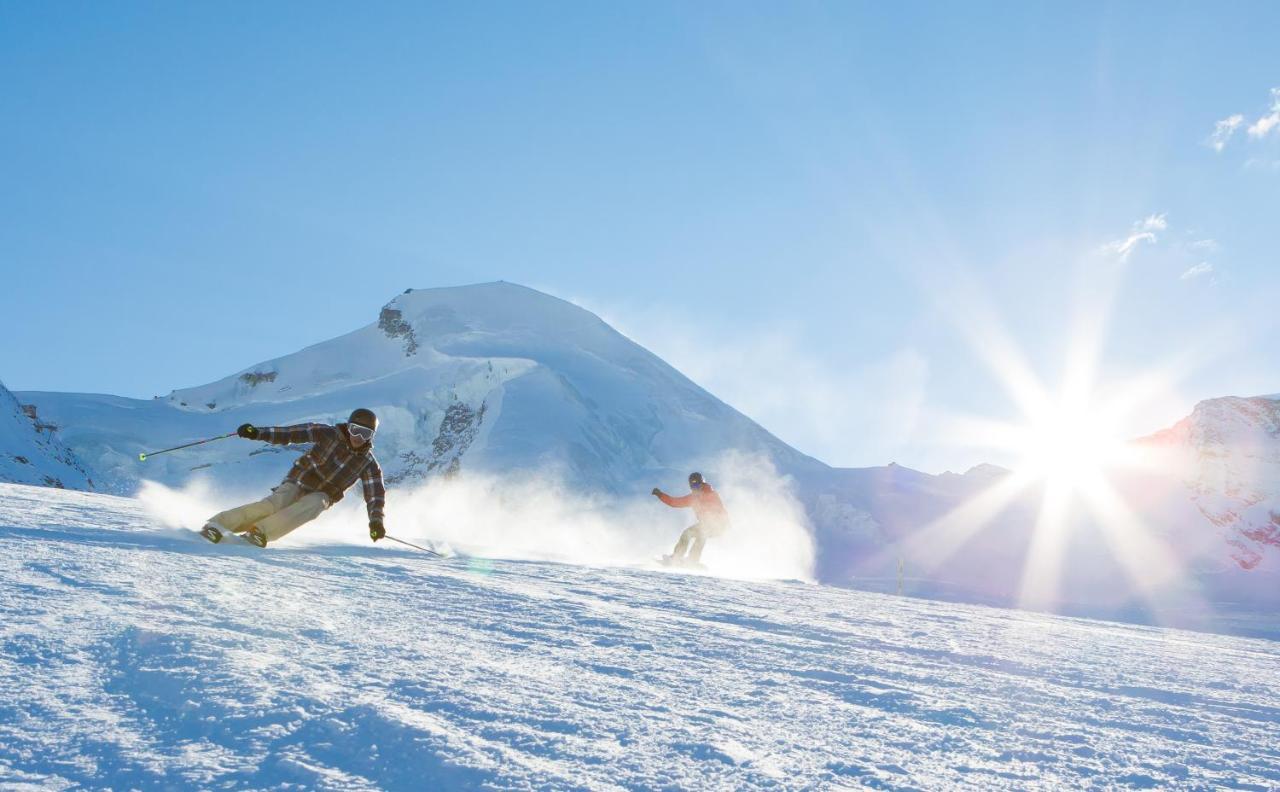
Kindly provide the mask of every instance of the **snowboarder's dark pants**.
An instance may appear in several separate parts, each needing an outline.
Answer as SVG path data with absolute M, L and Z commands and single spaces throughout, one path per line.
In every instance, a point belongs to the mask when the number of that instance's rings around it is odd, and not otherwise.
M 673 558 L 684 558 L 686 549 L 693 543 L 687 557 L 689 561 L 698 562 L 705 545 L 707 539 L 723 535 L 727 529 L 727 525 L 721 522 L 713 523 L 708 521 L 707 523 L 696 523 L 685 530 L 681 535 L 672 553 Z

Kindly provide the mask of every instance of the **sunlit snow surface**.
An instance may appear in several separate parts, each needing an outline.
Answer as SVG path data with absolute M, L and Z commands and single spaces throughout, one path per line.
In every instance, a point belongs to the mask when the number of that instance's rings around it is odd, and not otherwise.
M 519 561 L 431 560 L 418 553 L 364 543 L 290 550 L 287 542 L 263 551 L 230 541 L 215 547 L 190 534 L 150 527 L 136 500 L 0 484 L 0 786 L 152 788 L 558 788 L 1108 788 L 1119 785 L 1270 789 L 1280 785 L 1280 643 L 1043 616 L 789 583 L 748 583 L 638 569 L 604 569 Z

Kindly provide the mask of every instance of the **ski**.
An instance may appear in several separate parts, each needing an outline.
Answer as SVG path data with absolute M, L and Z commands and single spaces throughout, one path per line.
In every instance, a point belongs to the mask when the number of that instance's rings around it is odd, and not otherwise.
M 220 543 L 226 538 L 228 534 L 221 531 L 211 525 L 206 525 L 197 531 L 198 534 L 210 542 L 216 544 Z M 266 544 L 260 544 L 246 534 L 230 532 L 230 536 L 241 542 L 261 548 Z

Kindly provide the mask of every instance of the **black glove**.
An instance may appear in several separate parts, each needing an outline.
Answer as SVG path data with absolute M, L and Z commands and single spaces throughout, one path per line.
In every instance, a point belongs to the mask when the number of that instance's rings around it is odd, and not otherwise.
M 369 534 L 372 541 L 376 542 L 386 535 L 382 520 L 378 519 L 374 519 L 369 522 Z
M 655 487 L 651 492 L 651 494 L 655 496 L 659 496 L 661 492 L 660 488 Z
M 248 423 L 246 423 L 239 426 L 236 432 L 239 437 L 254 440 L 258 439 L 260 433 L 258 428 Z

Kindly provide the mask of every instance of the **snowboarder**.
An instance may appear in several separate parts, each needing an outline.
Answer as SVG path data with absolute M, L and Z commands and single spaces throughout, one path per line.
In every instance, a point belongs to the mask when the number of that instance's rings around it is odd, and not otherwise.
M 729 530 L 729 518 L 719 496 L 709 482 L 705 481 L 701 473 L 693 472 L 687 477 L 691 492 L 686 496 L 674 497 L 655 487 L 651 493 L 668 506 L 676 508 L 691 507 L 694 511 L 697 521 L 682 533 L 671 554 L 666 560 L 678 563 L 698 564 L 707 539 L 721 536 Z M 688 556 L 684 554 L 688 547 Z
M 379 420 L 371 410 L 360 407 L 351 413 L 348 422 L 332 425 L 312 423 L 281 427 L 256 427 L 246 422 L 236 430 L 240 437 L 277 444 L 314 443 L 313 447 L 297 459 L 283 482 L 264 499 L 222 512 L 209 519 L 200 532 L 212 542 L 220 541 L 224 532 L 242 533 L 255 544 L 262 548 L 315 518 L 343 496 L 346 490 L 360 478 L 368 513 L 370 538 L 375 542 L 384 537 L 383 513 L 385 490 L 381 468 L 372 452 L 372 442 Z

